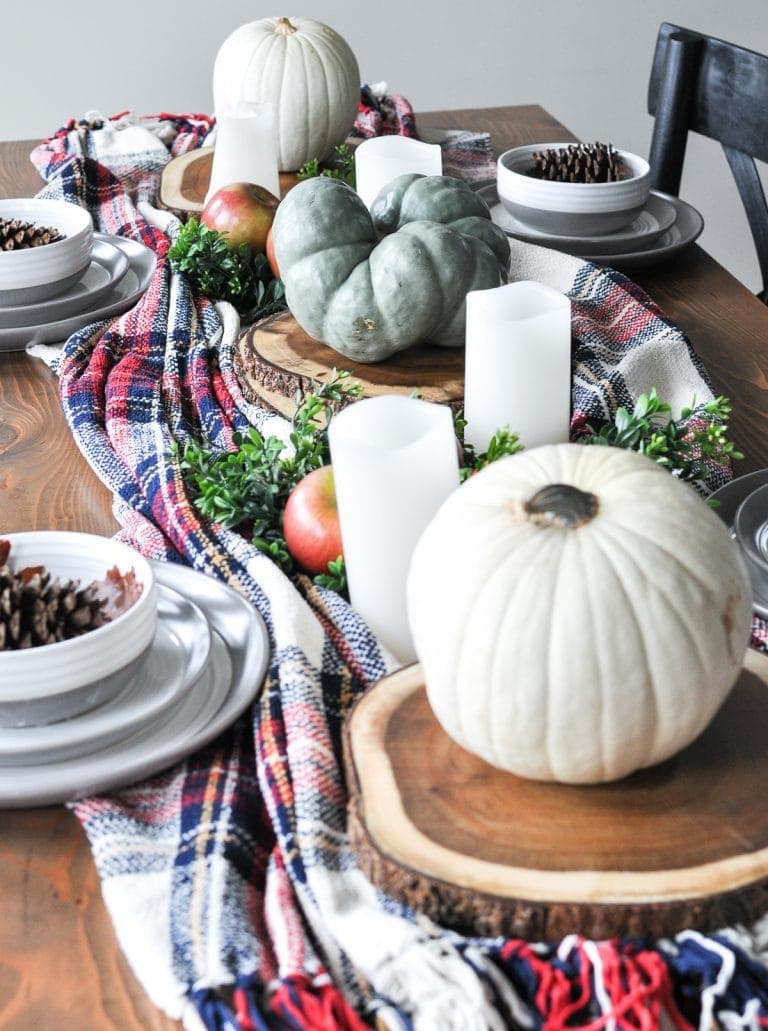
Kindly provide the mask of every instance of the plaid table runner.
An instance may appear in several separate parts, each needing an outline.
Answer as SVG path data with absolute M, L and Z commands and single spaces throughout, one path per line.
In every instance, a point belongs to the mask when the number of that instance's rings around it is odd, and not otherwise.
M 148 556 L 184 563 L 226 581 L 250 599 L 267 622 L 272 649 L 265 691 L 249 713 L 215 743 L 155 779 L 72 805 L 86 831 L 121 947 L 154 1003 L 190 1027 L 253 1029 L 454 1029 L 677 1028 L 756 1028 L 768 1025 L 768 920 L 706 936 L 690 930 L 666 941 L 568 939 L 550 943 L 463 937 L 432 924 L 374 889 L 358 870 L 345 833 L 345 788 L 340 763 L 340 724 L 353 699 L 392 665 L 356 612 L 334 593 L 289 579 L 239 535 L 202 521 L 190 501 L 170 445 L 196 438 L 227 449 L 234 431 L 253 423 L 267 433 L 285 434 L 285 421 L 245 402 L 232 371 L 232 346 L 240 326 L 233 310 L 193 296 L 184 277 L 173 273 L 167 260 L 169 220 L 151 206 L 162 167 L 170 156 L 201 144 L 212 124 L 205 115 L 72 122 L 32 153 L 48 184 L 42 193 L 88 207 L 99 230 L 138 239 L 157 251 L 157 270 L 147 293 L 134 309 L 115 320 L 91 324 L 69 338 L 58 366 L 62 406 L 76 441 L 98 476 L 112 488 L 122 536 Z M 572 297 L 575 341 L 574 424 L 603 419 L 653 385 L 676 406 L 712 397 L 705 373 L 682 334 L 634 284 L 619 274 L 561 254 L 513 242 L 513 276 L 544 280 Z M 728 472 L 714 470 L 710 486 L 723 482 Z

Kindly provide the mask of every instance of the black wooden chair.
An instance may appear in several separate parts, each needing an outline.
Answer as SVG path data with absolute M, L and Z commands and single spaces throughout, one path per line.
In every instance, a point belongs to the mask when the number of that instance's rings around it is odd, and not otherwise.
M 649 157 L 653 188 L 676 196 L 679 192 L 688 132 L 693 131 L 720 142 L 738 186 L 756 248 L 763 285 L 759 297 L 768 304 L 768 206 L 754 159 L 768 162 L 768 57 L 722 40 L 664 22 L 658 34 L 648 92 L 648 111 L 655 119 Z

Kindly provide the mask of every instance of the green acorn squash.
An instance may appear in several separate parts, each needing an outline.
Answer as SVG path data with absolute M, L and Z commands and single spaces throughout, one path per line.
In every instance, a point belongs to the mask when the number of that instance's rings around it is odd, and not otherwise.
M 406 173 L 395 178 L 380 191 L 371 207 L 371 215 L 376 231 L 381 236 L 396 231 L 407 223 L 419 220 L 429 220 L 444 224 L 466 235 L 471 235 L 485 242 L 496 255 L 500 263 L 506 268 L 510 257 L 509 241 L 505 232 L 491 220 L 489 209 L 485 201 L 465 181 L 446 176 L 427 176 L 417 173 Z
M 272 232 L 275 256 L 284 283 L 288 307 L 305 332 L 351 359 L 363 363 L 379 362 L 419 342 L 456 347 L 464 344 L 465 298 L 468 291 L 495 287 L 505 282 L 510 249 L 503 233 L 503 246 L 487 226 L 496 229 L 482 200 L 471 195 L 462 214 L 457 216 L 459 190 L 441 185 L 447 177 L 419 177 L 426 182 L 439 179 L 434 208 L 429 208 L 429 190 L 424 187 L 418 220 L 410 220 L 405 211 L 398 214 L 395 230 L 380 238 L 370 213 L 358 195 L 344 183 L 325 177 L 318 177 L 298 183 L 283 199 L 276 213 Z M 476 200 L 485 208 L 485 216 L 479 215 Z M 381 229 L 388 232 L 384 218 Z M 451 203 L 442 198 L 450 193 Z

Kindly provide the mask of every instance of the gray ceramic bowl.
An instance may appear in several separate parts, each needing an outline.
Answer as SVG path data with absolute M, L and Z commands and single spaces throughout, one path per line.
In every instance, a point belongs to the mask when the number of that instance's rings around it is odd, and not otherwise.
M 58 229 L 64 239 L 43 246 L 0 252 L 0 303 L 3 307 L 37 303 L 62 293 L 76 282 L 90 265 L 93 240 L 93 221 L 87 210 L 76 204 L 65 201 L 33 198 L 0 199 L 0 217 L 19 220 Z
M 153 641 L 156 625 L 156 593 L 152 568 L 146 559 L 123 543 L 95 535 L 62 531 L 40 531 L 6 535 L 10 545 L 9 566 L 16 570 L 41 564 L 55 577 L 65 580 L 77 580 L 83 585 L 102 579 L 115 565 L 123 575 L 133 570 L 143 589 L 139 598 L 112 621 L 75 638 L 25 649 L 0 651 L 0 727 L 17 727 L 46 724 L 74 717 L 114 697 L 132 675 Z
M 564 148 L 573 144 L 563 143 L 529 145 L 508 150 L 499 157 L 497 164 L 497 190 L 501 203 L 516 219 L 540 231 L 565 236 L 589 236 L 609 233 L 629 225 L 646 204 L 650 191 L 650 171 L 648 163 L 641 157 L 622 150 L 616 151 L 630 174 L 629 178 L 607 183 L 571 183 L 553 182 L 533 177 L 526 173 L 533 167 L 533 153 L 542 150 Z

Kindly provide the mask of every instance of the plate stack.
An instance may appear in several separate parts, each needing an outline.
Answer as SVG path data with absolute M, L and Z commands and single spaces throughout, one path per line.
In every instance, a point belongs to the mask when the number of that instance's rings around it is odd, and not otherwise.
M 616 181 L 594 182 L 564 182 L 538 178 L 531 174 L 537 155 L 555 155 L 574 150 L 573 143 L 528 145 L 505 152 L 497 161 L 497 183 L 484 186 L 479 191 L 490 207 L 492 220 L 512 237 L 623 269 L 655 264 L 671 257 L 695 241 L 703 230 L 703 217 L 690 205 L 676 197 L 649 188 L 650 170 L 644 159 L 625 151 L 614 151 L 628 174 Z
M 714 492 L 710 498 L 717 504 L 715 511 L 726 522 L 739 545 L 748 570 L 752 586 L 754 611 L 763 619 L 768 619 L 768 469 L 761 469 L 736 478 Z
M 68 579 L 76 569 L 83 570 L 85 583 L 96 568 L 133 569 L 144 588 L 138 600 L 112 622 L 73 639 L 0 654 L 0 670 L 31 661 L 37 664 L 34 677 L 17 679 L 17 690 L 0 694 L 0 806 L 8 808 L 52 804 L 123 786 L 157 773 L 210 742 L 244 712 L 260 691 L 268 663 L 269 645 L 265 624 L 253 606 L 227 585 L 185 567 L 147 561 L 127 547 L 109 539 L 85 534 L 48 533 L 9 534 L 11 553 L 22 566 L 41 559 L 52 575 Z M 80 678 L 61 679 L 64 667 L 80 671 Z
M 0 351 L 22 349 L 28 344 L 60 342 L 86 324 L 118 315 L 135 304 L 148 286 L 155 268 L 155 253 L 143 245 L 126 238 L 94 233 L 91 217 L 85 209 L 69 202 L 31 198 L 0 200 Z

